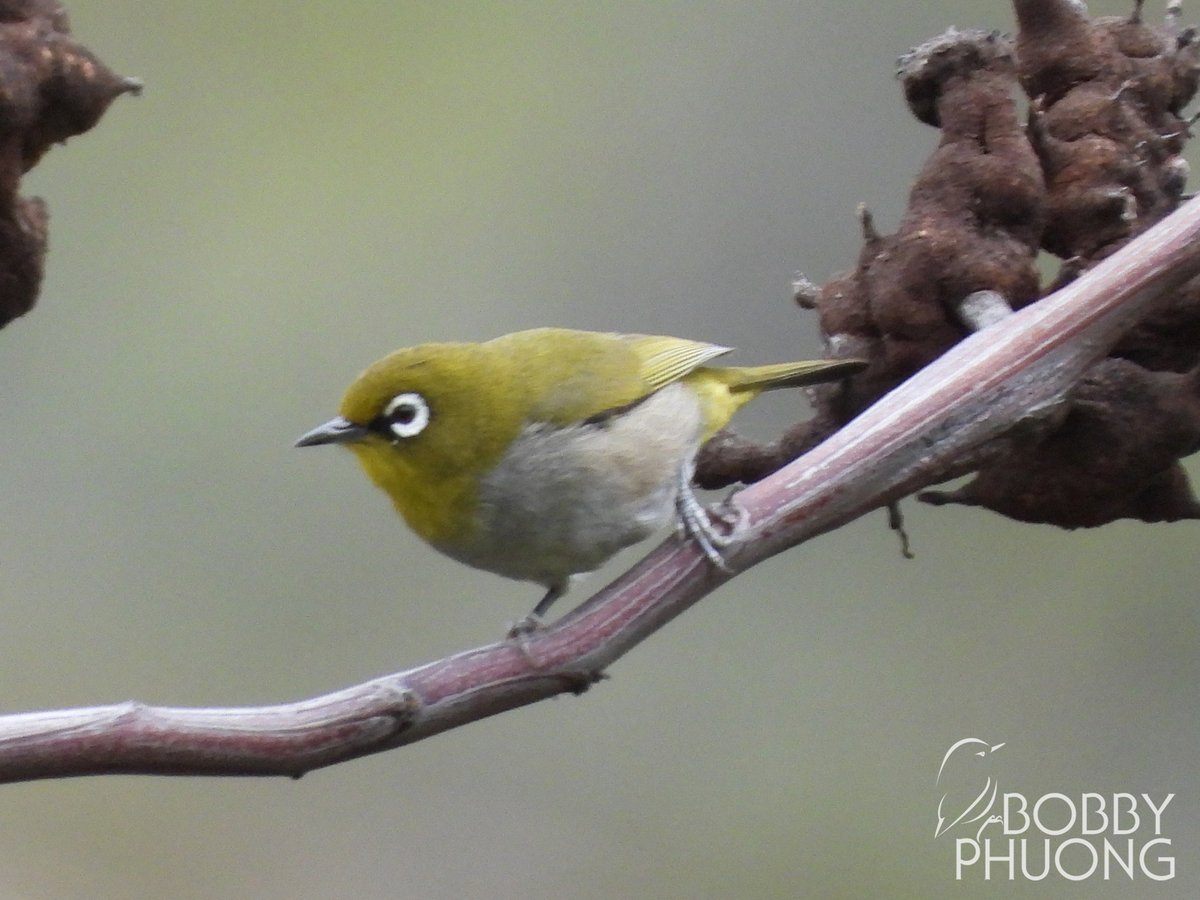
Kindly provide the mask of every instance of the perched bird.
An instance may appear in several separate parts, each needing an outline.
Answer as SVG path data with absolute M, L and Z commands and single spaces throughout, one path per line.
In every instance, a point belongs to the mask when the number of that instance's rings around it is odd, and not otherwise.
M 434 548 L 457 560 L 513 579 L 534 581 L 548 590 L 527 621 L 534 624 L 567 589 L 571 576 L 595 569 L 617 552 L 676 520 L 698 541 L 710 559 L 720 565 L 720 538 L 690 488 L 695 455 L 702 444 L 729 421 L 737 409 L 764 391 L 843 378 L 865 366 L 858 360 L 812 361 L 750 367 L 714 367 L 706 364 L 730 348 L 678 338 L 542 328 L 510 334 L 482 343 L 431 343 L 396 351 L 368 367 L 346 391 L 337 417 L 300 437 L 296 446 L 347 445 L 411 528 Z

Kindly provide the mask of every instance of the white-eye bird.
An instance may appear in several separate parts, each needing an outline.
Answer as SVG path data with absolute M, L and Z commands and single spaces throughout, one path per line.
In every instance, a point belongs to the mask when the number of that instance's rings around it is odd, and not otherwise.
M 700 544 L 710 559 L 719 564 L 718 539 L 690 487 L 696 452 L 743 405 L 765 390 L 844 378 L 866 365 L 859 360 L 811 361 L 751 367 L 720 367 L 707 365 L 730 348 L 681 338 L 542 328 L 510 334 L 482 343 L 431 343 L 396 351 L 368 367 L 346 391 L 337 417 L 301 436 L 296 445 L 342 444 L 348 447 L 412 529 L 434 548 L 468 565 L 544 586 L 547 592 L 530 617 L 536 622 L 566 590 L 571 576 L 594 570 L 619 551 L 677 520 Z

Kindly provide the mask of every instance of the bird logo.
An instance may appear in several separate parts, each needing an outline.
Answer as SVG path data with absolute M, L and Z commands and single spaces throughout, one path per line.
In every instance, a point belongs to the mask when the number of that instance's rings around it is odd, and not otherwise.
M 989 763 L 991 754 L 1005 746 L 1004 742 L 993 744 L 977 738 L 964 738 L 954 743 L 947 751 L 940 765 L 935 783 L 944 790 L 938 804 L 935 839 L 954 827 L 984 820 L 976 835 L 976 840 L 987 825 L 1000 820 L 1000 816 L 989 816 L 997 797 L 998 781 L 991 773 Z

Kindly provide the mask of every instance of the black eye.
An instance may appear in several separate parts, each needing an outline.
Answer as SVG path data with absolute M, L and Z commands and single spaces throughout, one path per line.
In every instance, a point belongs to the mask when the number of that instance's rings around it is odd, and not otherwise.
M 423 431 L 428 424 L 430 417 L 429 407 L 421 395 L 414 392 L 406 392 L 395 396 L 384 409 L 382 418 L 388 428 L 397 438 L 411 438 Z

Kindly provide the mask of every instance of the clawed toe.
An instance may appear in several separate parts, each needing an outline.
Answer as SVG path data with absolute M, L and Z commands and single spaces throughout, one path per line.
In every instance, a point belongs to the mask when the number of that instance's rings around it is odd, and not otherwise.
M 539 614 L 532 612 L 523 618 L 511 624 L 505 636 L 505 640 L 518 640 L 545 628 L 546 624 Z
M 727 498 L 719 509 L 707 510 L 700 504 L 690 486 L 690 479 L 682 475 L 676 502 L 678 531 L 694 539 L 712 565 L 723 572 L 732 572 L 721 551 L 737 541 L 749 524 L 749 512 L 738 503 L 734 494 Z M 725 528 L 721 531 L 714 527 L 714 522 L 718 522 Z

